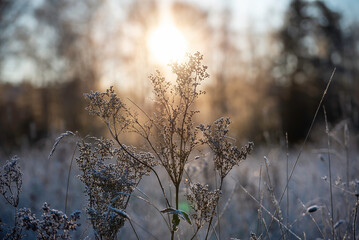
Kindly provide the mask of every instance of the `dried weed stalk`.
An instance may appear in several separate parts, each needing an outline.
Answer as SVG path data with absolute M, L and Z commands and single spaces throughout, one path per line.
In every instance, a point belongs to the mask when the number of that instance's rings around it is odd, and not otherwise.
M 0 177 L 0 191 L 3 196 L 7 202 L 16 208 L 18 206 L 19 202 L 19 196 L 21 192 L 22 188 L 22 173 L 20 169 L 20 167 L 18 163 L 19 158 L 15 156 L 9 161 L 6 161 L 6 163 L 3 167 Z
M 136 152 L 136 148 L 124 146 L 126 151 L 121 148 L 116 148 L 112 140 L 96 139 L 93 144 L 82 141 L 78 142 L 79 152 L 79 156 L 76 160 L 82 173 L 79 177 L 81 181 L 85 184 L 85 192 L 88 197 L 87 213 L 89 214 L 91 223 L 99 239 L 114 239 L 117 233 L 125 222 L 125 218 L 112 209 L 118 209 L 125 212 L 131 194 L 144 175 L 149 174 L 150 169 L 134 159 L 135 158 L 147 163 L 151 166 L 155 165 L 153 154 L 142 152 Z M 127 154 L 129 151 L 131 155 Z
M 43 212 L 41 219 L 37 219 L 30 209 L 26 208 L 17 209 L 19 202 L 19 195 L 21 191 L 22 181 L 22 173 L 19 164 L 18 165 L 19 158 L 14 157 L 4 165 L 0 177 L 0 186 L 1 192 L 6 201 L 15 208 L 15 225 L 8 230 L 4 238 L 13 240 L 24 239 L 28 238 L 24 231 L 30 230 L 36 233 L 37 239 L 41 240 L 50 239 L 71 239 L 70 232 L 76 230 L 79 225 L 77 222 L 81 216 L 79 211 L 74 212 L 69 219 L 64 213 L 55 209 L 50 209 L 49 205 L 45 202 L 42 208 Z
M 206 66 L 202 65 L 203 56 L 198 52 L 192 55 L 188 55 L 188 62 L 170 64 L 171 70 L 176 76 L 175 84 L 167 80 L 159 71 L 149 77 L 153 87 L 155 110 L 153 114 L 148 114 L 134 103 L 146 118 L 145 122 L 119 98 L 111 86 L 106 92 L 91 92 L 84 95 L 88 100 L 87 111 L 103 120 L 112 136 L 112 140 L 97 139 L 91 144 L 82 139 L 79 143 L 80 156 L 76 159 L 83 174 L 79 177 L 86 187 L 86 193 L 89 198 L 87 211 L 94 229 L 98 238 L 109 239 L 114 239 L 117 233 L 123 225 L 128 216 L 125 211 L 132 192 L 141 180 L 142 176 L 151 172 L 156 176 L 166 204 L 166 208 L 160 212 L 170 214 L 168 224 L 172 223 L 170 230 L 172 240 L 177 230 L 181 218 L 191 224 L 188 214 L 179 209 L 180 187 L 189 157 L 195 148 L 205 143 L 209 145 L 215 154 L 215 166 L 221 177 L 221 186 L 224 178 L 233 167 L 246 158 L 253 148 L 253 142 L 239 150 L 227 136 L 228 132 L 229 118 L 216 120 L 214 130 L 209 125 L 206 129 L 203 124 L 196 128 L 194 117 L 199 111 L 194 109 L 195 101 L 204 92 L 199 89 L 202 81 L 209 77 Z M 210 227 L 219 198 L 220 190 L 209 191 L 207 186 L 196 184 L 190 186 L 191 193 L 187 197 L 194 208 L 194 217 L 198 230 L 208 223 Z M 150 152 L 144 153 L 138 153 L 135 148 L 124 145 L 120 140 L 120 135 L 129 132 L 138 133 L 147 143 Z M 163 166 L 175 189 L 175 203 L 170 202 L 166 195 L 162 182 L 155 169 L 155 165 Z M 203 132 L 204 138 L 198 136 L 199 132 Z
M 71 239 L 70 232 L 76 230 L 79 225 L 77 222 L 80 217 L 80 212 L 76 211 L 68 218 L 64 213 L 55 209 L 51 209 L 47 203 L 45 202 L 42 207 L 43 213 L 40 219 L 37 219 L 30 209 L 26 208 L 21 208 L 17 213 L 16 217 L 18 221 L 17 224 L 18 228 L 27 230 L 31 230 L 35 232 L 38 240 L 53 239 Z
M 220 197 L 220 190 L 208 191 L 208 185 L 203 186 L 200 183 L 190 184 L 190 192 L 187 196 L 187 199 L 193 208 L 194 212 L 191 216 L 195 221 L 196 227 L 196 231 L 192 238 L 193 239 L 197 233 L 205 224 L 210 222 L 216 212 L 212 211 L 217 207 L 218 201 Z
M 244 146 L 240 149 L 234 145 L 235 139 L 228 136 L 229 130 L 229 126 L 231 123 L 230 119 L 222 117 L 214 122 L 213 126 L 209 125 L 205 126 L 202 124 L 197 127 L 202 133 L 204 137 L 199 141 L 203 144 L 207 144 L 214 154 L 214 166 L 220 177 L 219 191 L 223 190 L 222 189 L 223 183 L 225 178 L 231 170 L 243 160 L 247 159 L 247 155 L 251 153 L 254 147 L 253 142 L 250 142 Z M 206 239 L 208 238 L 210 229 L 214 214 L 215 208 L 211 211 L 213 212 L 207 228 Z
M 215 167 L 219 174 L 222 182 L 223 180 L 234 166 L 238 165 L 241 161 L 246 159 L 248 154 L 252 152 L 254 145 L 251 141 L 240 149 L 233 144 L 234 139 L 228 136 L 229 130 L 229 126 L 231 122 L 229 118 L 224 118 L 222 117 L 214 122 L 213 126 L 209 125 L 205 126 L 202 124 L 198 127 L 203 134 L 204 138 L 200 140 L 204 144 L 208 145 L 214 153 L 214 159 Z

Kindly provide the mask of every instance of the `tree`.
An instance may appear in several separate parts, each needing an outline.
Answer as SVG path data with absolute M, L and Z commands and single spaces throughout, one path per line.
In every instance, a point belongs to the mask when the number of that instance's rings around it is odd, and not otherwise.
M 340 15 L 336 12 L 328 8 L 324 2 L 320 1 L 309 2 L 301 0 L 293 0 L 290 5 L 285 18 L 285 24 L 278 33 L 278 39 L 281 45 L 281 50 L 274 64 L 273 72 L 277 98 L 279 102 L 279 111 L 283 130 L 288 132 L 290 140 L 297 140 L 304 137 L 313 115 L 322 95 L 330 75 L 334 68 L 337 68 L 334 84 L 331 86 L 332 90 L 328 93 L 325 104 L 328 110 L 330 120 L 335 121 L 343 117 L 343 110 L 340 104 L 340 92 L 344 90 L 344 84 L 338 79 L 343 79 L 343 74 L 351 69 L 345 64 L 346 54 L 344 47 L 347 44 L 354 45 L 344 34 L 340 22 Z

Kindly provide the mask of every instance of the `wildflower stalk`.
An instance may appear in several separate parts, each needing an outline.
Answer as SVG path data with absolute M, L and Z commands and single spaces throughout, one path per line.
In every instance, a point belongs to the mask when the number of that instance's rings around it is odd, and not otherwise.
M 188 55 L 188 61 L 183 63 L 176 63 L 170 64 L 172 72 L 177 76 L 175 84 L 165 80 L 159 71 L 149 77 L 152 83 L 155 102 L 155 109 L 154 114 L 150 116 L 142 109 L 130 100 L 146 117 L 149 121 L 141 123 L 136 113 L 130 110 L 116 95 L 112 87 L 103 93 L 93 92 L 84 95 L 91 101 L 87 108 L 91 114 L 99 116 L 105 123 L 113 139 L 109 144 L 106 140 L 105 144 L 111 145 L 104 150 L 105 154 L 99 154 L 98 150 L 92 151 L 90 146 L 84 146 L 82 159 L 79 159 L 84 171 L 93 165 L 92 161 L 96 160 L 97 155 L 103 160 L 116 157 L 111 142 L 115 142 L 122 152 L 120 157 L 126 158 L 130 157 L 129 163 L 137 162 L 139 166 L 135 166 L 143 171 L 143 167 L 147 168 L 145 172 L 153 172 L 159 184 L 167 206 L 161 213 L 167 213 L 170 225 L 172 221 L 171 234 L 171 239 L 173 239 L 180 223 L 180 217 L 191 223 L 187 213 L 179 210 L 180 187 L 187 162 L 190 155 L 199 144 L 207 143 L 215 153 L 215 159 L 216 170 L 221 177 L 220 188 L 214 191 L 209 191 L 208 187 L 196 184 L 191 187 L 192 195 L 186 197 L 197 207 L 196 218 L 197 228 L 193 238 L 205 223 L 209 223 L 206 238 L 208 237 L 215 213 L 224 179 L 230 170 L 248 155 L 254 146 L 251 142 L 240 150 L 230 142 L 226 136 L 228 132 L 229 119 L 222 118 L 215 122 L 216 128 L 212 131 L 202 125 L 195 127 L 194 122 L 194 116 L 199 112 L 192 109 L 195 100 L 204 92 L 198 89 L 202 81 L 209 77 L 206 66 L 202 65 L 203 56 L 198 52 L 192 55 Z M 153 165 L 147 163 L 148 159 L 136 154 L 119 140 L 119 134 L 126 131 L 139 134 L 147 143 L 151 152 L 151 159 L 157 157 L 156 162 L 165 169 L 169 178 L 175 189 L 175 208 L 171 208 L 171 202 L 167 196 L 161 180 Z M 99 178 L 100 190 L 96 190 L 95 185 L 88 181 L 93 173 L 85 173 L 81 179 L 89 186 L 88 194 L 96 197 L 91 191 L 109 194 L 115 196 L 112 190 L 103 189 L 102 185 L 111 184 L 117 180 L 112 181 L 100 179 L 103 170 L 108 176 L 122 174 L 122 171 L 114 166 L 105 165 L 93 166 L 101 171 L 92 177 L 96 179 Z M 129 195 L 120 199 L 124 201 L 118 208 L 122 211 L 126 207 L 131 195 L 133 187 L 137 185 L 141 178 L 139 175 L 134 184 L 125 189 Z M 104 211 L 102 204 L 96 200 L 94 204 L 100 212 Z M 206 139 L 200 139 L 197 135 L 200 130 Z M 109 167 L 114 167 L 116 172 L 106 172 Z M 109 228 L 101 231 L 106 234 L 108 233 Z M 98 216 L 97 209 L 93 215 Z M 120 228 L 113 227 L 113 231 Z M 122 186 L 113 186 L 120 189 Z M 102 221 L 100 216 L 98 222 Z M 86 157 L 90 159 L 88 163 Z
M 204 137 L 201 141 L 202 144 L 208 145 L 210 149 L 214 152 L 214 161 L 215 169 L 218 173 L 220 177 L 220 182 L 219 193 L 222 189 L 223 183 L 225 178 L 234 166 L 238 165 L 241 161 L 246 159 L 248 154 L 253 150 L 254 144 L 251 142 L 239 149 L 230 141 L 234 140 L 228 136 L 229 130 L 229 126 L 231 122 L 229 118 L 223 118 L 223 117 L 214 121 L 213 127 L 210 125 L 204 126 L 202 123 L 198 128 L 202 133 Z M 209 222 L 206 234 L 206 240 L 208 239 L 211 226 L 215 212 L 216 208 L 213 208 Z
M 216 209 L 215 207 L 212 211 L 211 217 L 210 219 L 206 233 L 206 235 L 205 240 L 207 240 L 209 235 L 210 228 L 215 214 Z M 221 193 L 222 189 L 223 183 L 224 178 L 221 177 L 219 190 Z
M 331 226 L 332 238 L 333 240 L 335 239 L 334 224 L 334 212 L 333 201 L 332 182 L 331 162 L 330 153 L 330 140 L 328 124 L 326 111 L 324 105 L 323 108 L 325 120 L 326 131 L 328 140 L 327 139 L 328 149 L 327 147 L 328 161 L 329 178 L 330 194 L 330 202 L 331 206 L 330 211 L 330 220 Z
M 170 207 L 170 204 L 167 197 L 163 186 L 158 174 L 154 168 L 148 164 L 144 162 L 139 159 L 126 149 L 123 145 L 119 140 L 118 135 L 115 135 L 112 130 L 108 122 L 106 122 L 106 124 L 109 130 L 111 135 L 121 148 L 124 151 L 130 156 L 138 162 L 143 165 L 150 169 L 155 175 L 161 188 L 162 192 L 166 202 L 167 206 Z
M 129 222 L 132 229 L 137 239 L 138 240 L 140 239 L 132 223 L 132 221 L 133 220 L 129 219 Z
M 346 164 L 346 185 L 347 189 L 349 189 L 350 175 L 350 166 L 349 149 L 349 132 L 348 125 L 349 124 L 345 123 L 344 130 L 344 144 L 345 148 Z
M 66 188 L 65 203 L 65 207 L 64 210 L 66 215 L 67 213 L 67 208 L 68 198 L 68 194 L 70 182 L 70 176 L 72 168 L 72 165 L 74 158 L 77 148 L 77 146 L 76 146 L 73 152 L 70 164 L 68 171 L 68 174 Z
M 359 195 L 356 195 L 356 202 L 354 210 L 353 228 L 353 239 L 355 240 L 356 238 L 356 224 L 358 212 L 359 204 Z
M 288 134 L 286 131 L 286 181 L 289 181 L 289 148 Z M 289 215 L 289 186 L 286 191 L 286 226 L 288 230 Z M 287 229 L 286 232 L 286 238 L 288 238 L 288 231 Z
M 193 236 L 192 236 L 190 240 L 193 240 L 196 236 L 198 232 L 198 231 L 201 229 L 197 227 L 195 232 Z
M 259 206 L 257 217 L 257 224 L 256 235 L 258 235 L 262 232 L 261 227 L 262 223 L 261 225 L 261 219 L 262 215 L 261 213 L 261 209 Z M 258 189 L 258 199 L 260 199 L 260 204 L 262 200 L 261 194 L 262 196 L 261 192 L 261 188 L 262 174 L 262 164 L 260 164 L 259 176 Z

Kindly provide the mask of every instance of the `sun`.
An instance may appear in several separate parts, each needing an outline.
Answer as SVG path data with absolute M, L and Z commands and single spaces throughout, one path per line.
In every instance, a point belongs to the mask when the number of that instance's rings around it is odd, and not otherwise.
M 152 57 L 154 58 L 154 60 L 161 64 L 167 64 L 171 61 L 181 61 L 184 57 L 187 50 L 187 42 L 184 36 L 176 27 L 171 21 L 163 21 L 161 25 L 160 25 L 150 33 L 147 44 Z

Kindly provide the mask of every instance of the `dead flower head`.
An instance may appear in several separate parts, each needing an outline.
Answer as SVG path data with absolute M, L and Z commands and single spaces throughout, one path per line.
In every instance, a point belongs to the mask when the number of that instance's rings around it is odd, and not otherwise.
M 231 123 L 230 119 L 222 117 L 214 122 L 213 126 L 209 125 L 205 126 L 202 123 L 198 128 L 202 133 L 204 137 L 201 141 L 203 144 L 207 144 L 215 154 L 215 158 L 214 158 L 216 170 L 220 173 L 221 178 L 224 178 L 234 166 L 239 164 L 239 162 L 246 159 L 248 154 L 250 154 L 254 146 L 253 142 L 250 142 L 244 146 L 240 149 L 233 144 L 233 139 L 228 136 L 229 130 L 229 126 Z
M 87 213 L 90 215 L 90 219 L 96 233 L 104 239 L 113 239 L 116 235 L 120 228 L 124 225 L 125 219 L 114 212 L 109 210 L 109 206 L 124 211 L 127 206 L 128 200 L 135 187 L 137 186 L 142 177 L 150 172 L 149 168 L 140 163 L 128 154 L 130 151 L 132 155 L 151 166 L 156 165 L 152 154 L 144 152 L 136 152 L 135 148 L 124 146 L 127 152 L 120 148 L 116 148 L 111 140 L 96 139 L 94 143 L 87 143 L 83 141 L 79 143 L 79 150 L 80 154 L 77 160 L 78 165 L 82 173 L 79 177 L 81 181 L 85 184 L 85 191 L 88 197 Z
M 18 163 L 19 158 L 15 156 L 9 161 L 6 161 L 6 163 L 3 167 L 0 177 L 0 191 L 1 193 L 8 203 L 15 207 L 17 207 L 19 202 L 19 196 L 22 189 L 22 173 L 20 169 L 20 167 Z
M 187 199 L 190 203 L 194 211 L 194 212 L 191 216 L 195 221 L 197 228 L 201 228 L 205 223 L 209 222 L 215 213 L 214 209 L 215 209 L 218 203 L 220 196 L 220 190 L 209 191 L 208 185 L 201 185 L 200 183 L 190 184 L 190 192 L 187 196 Z

